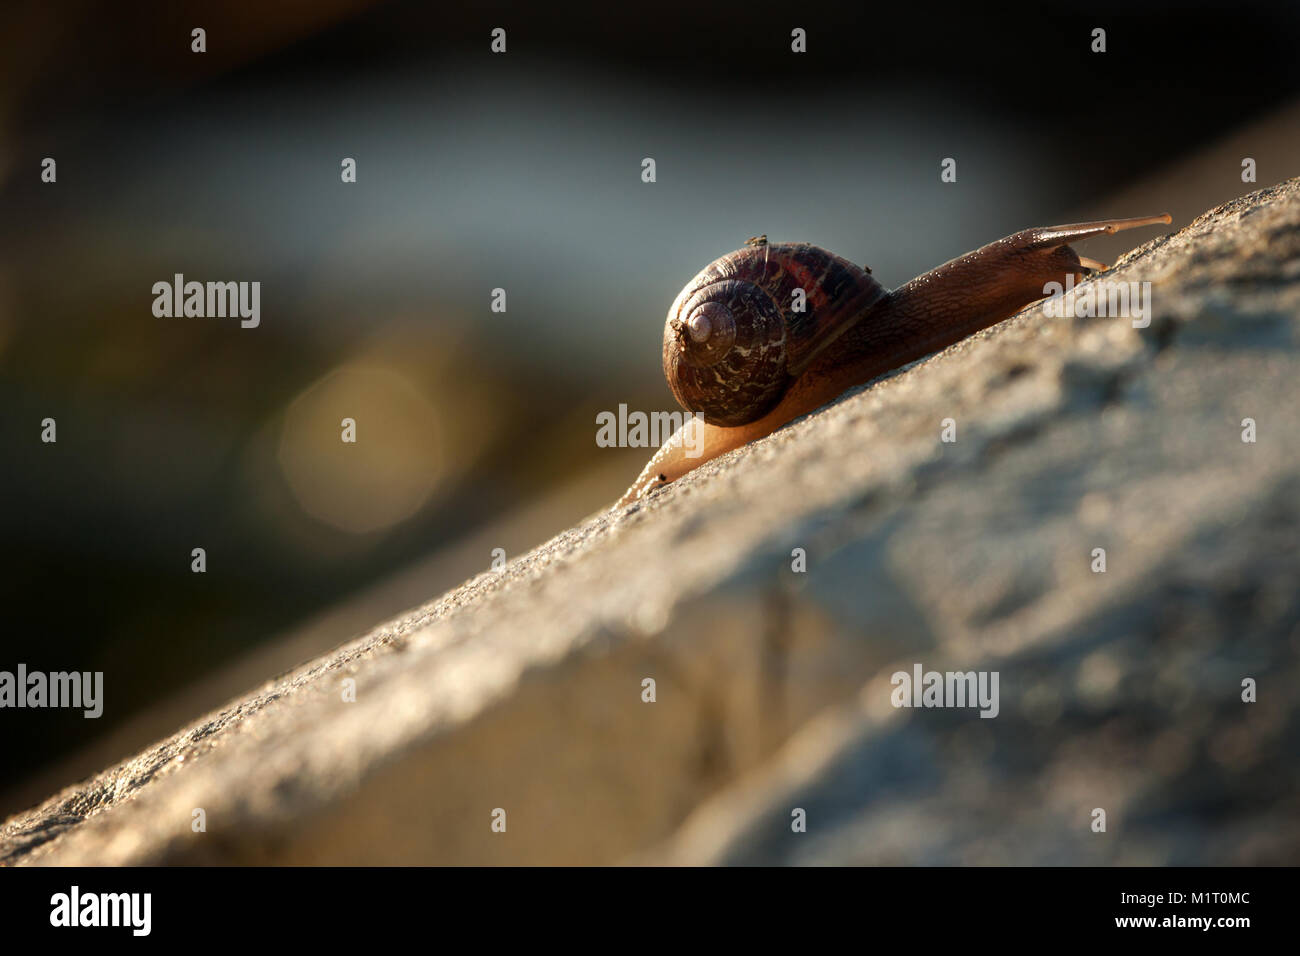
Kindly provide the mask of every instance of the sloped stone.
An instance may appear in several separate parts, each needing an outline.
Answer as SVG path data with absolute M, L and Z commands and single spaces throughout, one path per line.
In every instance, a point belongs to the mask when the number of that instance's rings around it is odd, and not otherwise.
M 1144 330 L 1123 319 L 1051 319 L 1038 307 L 843 399 L 764 440 L 710 463 L 639 505 L 598 514 L 524 556 L 228 704 L 137 756 L 7 821 L 0 833 L 0 860 L 8 864 L 800 862 L 1201 862 L 1296 860 L 1297 710 L 1291 702 L 1300 638 L 1297 578 L 1300 472 L 1300 181 L 1291 181 L 1215 209 L 1176 234 L 1142 245 L 1105 278 L 1152 281 L 1156 315 Z M 888 675 L 915 662 L 931 669 L 999 669 L 1001 714 L 985 721 L 969 711 L 892 709 Z M 808 809 L 810 833 L 789 834 L 790 807 Z M 1089 811 L 1109 807 L 1109 833 L 1091 834 Z M 1240 702 L 1240 678 L 1259 680 L 1259 703 Z M 1089 570 L 1093 547 L 1107 549 L 1107 573 Z M 1244 417 L 1258 420 L 1258 442 L 1239 440 Z M 957 421 L 958 442 L 939 442 L 942 419 Z M 794 547 L 808 552 L 807 573 L 790 571 Z M 193 809 L 206 811 L 207 832 L 191 831 Z M 642 701 L 643 679 L 656 681 L 656 702 Z M 506 833 L 491 830 L 495 809 L 506 810 Z M 356 680 L 356 702 L 343 701 L 343 680 Z

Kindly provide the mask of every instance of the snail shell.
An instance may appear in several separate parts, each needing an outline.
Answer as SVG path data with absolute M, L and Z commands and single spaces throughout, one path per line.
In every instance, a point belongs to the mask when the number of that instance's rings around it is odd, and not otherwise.
M 821 248 L 805 243 L 769 244 L 762 238 L 711 263 L 681 291 L 668 314 L 663 341 L 663 370 L 676 399 L 688 411 L 702 413 L 707 423 L 735 427 L 755 420 L 772 408 L 817 354 L 853 324 L 888 293 L 867 271 Z M 803 311 L 796 311 L 796 290 L 803 290 Z

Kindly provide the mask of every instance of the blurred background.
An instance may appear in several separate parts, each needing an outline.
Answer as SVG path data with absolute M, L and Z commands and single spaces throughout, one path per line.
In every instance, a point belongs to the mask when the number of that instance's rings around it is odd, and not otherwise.
M 664 312 L 691 275 L 753 234 L 813 242 L 863 264 L 890 287 L 952 257 L 1031 224 L 1172 212 L 1175 229 L 1217 203 L 1300 173 L 1300 6 L 1128 4 L 1054 16 L 1049 5 L 951 11 L 778 3 L 602 5 L 584 11 L 499 3 L 450 8 L 424 2 L 143 3 L 21 3 L 8 6 L 0 48 L 0 392 L 1 669 L 104 671 L 105 716 L 92 722 L 75 711 L 0 711 L 0 817 L 29 805 L 274 675 L 488 568 L 495 547 L 512 557 L 615 499 L 649 454 L 595 446 L 597 411 L 674 408 L 658 362 Z M 242 330 L 237 319 L 155 318 L 151 286 L 178 273 L 191 280 L 261 281 L 261 327 Z M 1106 262 L 1155 232 L 1093 241 L 1083 251 Z M 339 441 L 341 418 L 358 421 L 357 445 Z M 957 183 L 939 182 L 942 158 L 957 159 Z M 808 53 L 790 53 L 792 28 L 807 30 Z M 1090 53 L 1092 28 L 1107 29 L 1107 53 Z M 507 53 L 489 52 L 492 28 L 507 30 Z M 43 158 L 57 159 L 57 184 L 40 182 Z M 1240 182 L 1245 156 L 1257 160 L 1258 184 Z M 340 182 L 342 158 L 356 158 L 357 183 Z M 57 419 L 57 444 L 39 441 L 45 417 Z M 206 29 L 207 53 L 190 52 L 192 28 Z M 207 550 L 207 573 L 190 572 L 194 547 Z M 508 312 L 489 310 L 495 287 L 507 289 Z M 641 182 L 644 157 L 656 160 L 657 182 Z

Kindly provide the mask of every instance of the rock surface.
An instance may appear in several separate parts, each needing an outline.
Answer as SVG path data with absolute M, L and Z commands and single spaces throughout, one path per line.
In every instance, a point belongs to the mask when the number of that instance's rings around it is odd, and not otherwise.
M 8 821 L 0 832 L 0 862 L 59 864 L 346 863 L 1300 863 L 1300 500 L 1300 179 L 1238 199 L 1136 250 L 1101 279 L 1151 282 L 1154 313 L 1146 329 L 1120 318 L 1047 318 L 1040 306 L 841 400 L 761 441 L 708 464 L 640 505 L 596 515 L 508 565 L 268 683 L 144 752 Z M 999 672 L 1000 714 L 986 721 L 971 709 L 895 709 L 889 675 L 919 663 L 927 670 Z M 1242 679 L 1257 681 L 1258 702 L 1242 702 Z M 951 418 L 958 441 L 940 442 L 941 421 Z M 806 811 L 807 833 L 791 832 L 794 810 Z M 1106 810 L 1107 832 L 1092 832 L 1095 808 Z M 794 548 L 806 551 L 807 572 L 792 571 Z M 1256 421 L 1257 442 L 1242 442 L 1245 418 Z M 1106 549 L 1106 572 L 1094 573 L 1094 548 Z M 505 810 L 506 833 L 492 831 L 495 810 Z M 655 702 L 642 701 L 644 679 L 654 679 Z M 207 830 L 190 826 L 201 807 Z

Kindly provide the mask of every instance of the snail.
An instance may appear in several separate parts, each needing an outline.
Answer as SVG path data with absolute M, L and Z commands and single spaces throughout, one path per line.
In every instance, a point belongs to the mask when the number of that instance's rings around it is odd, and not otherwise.
M 765 235 L 748 240 L 743 248 L 711 263 L 680 292 L 668 314 L 663 337 L 663 369 L 674 396 L 686 411 L 703 416 L 703 424 L 688 417 L 683 429 L 697 428 L 686 442 L 681 430 L 661 447 L 619 502 L 623 506 L 678 478 L 704 462 L 761 437 L 835 399 L 846 390 L 919 359 L 1013 315 L 1045 294 L 1044 285 L 1073 276 L 1076 282 L 1106 266 L 1078 254 L 1067 244 L 1098 235 L 1173 221 L 1167 214 L 1026 229 L 945 263 L 889 292 L 865 269 L 809 243 L 769 243 Z

